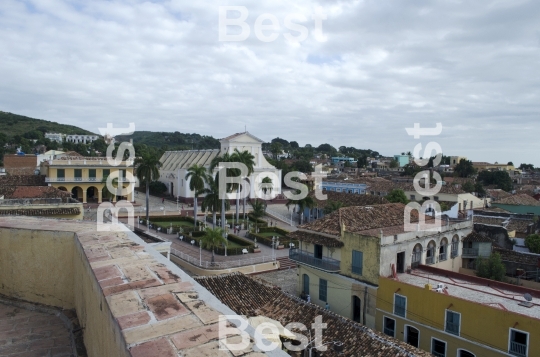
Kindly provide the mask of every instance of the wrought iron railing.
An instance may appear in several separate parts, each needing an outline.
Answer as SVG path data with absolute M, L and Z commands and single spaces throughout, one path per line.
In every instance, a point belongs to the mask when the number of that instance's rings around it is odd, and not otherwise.
M 317 258 L 311 253 L 299 250 L 297 247 L 293 249 L 289 249 L 289 258 L 294 261 L 315 267 L 325 271 L 332 272 L 340 272 L 340 261 L 327 257 Z
M 463 248 L 462 251 L 462 256 L 474 256 L 474 257 L 478 256 L 478 249 L 474 248 Z
M 510 348 L 509 353 L 512 355 L 522 357 L 526 357 L 527 350 L 527 346 L 526 344 L 522 344 L 517 342 L 511 341 L 510 344 Z

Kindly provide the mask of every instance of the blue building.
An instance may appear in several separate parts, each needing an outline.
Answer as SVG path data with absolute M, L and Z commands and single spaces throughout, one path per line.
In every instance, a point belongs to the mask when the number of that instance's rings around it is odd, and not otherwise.
M 341 192 L 360 194 L 366 194 L 367 185 L 364 183 L 344 182 L 322 181 L 322 190 Z
M 403 167 L 409 164 L 410 156 L 408 155 L 394 155 L 394 159 L 399 163 L 399 167 Z
M 332 157 L 331 160 L 333 164 L 335 164 L 341 162 L 346 162 L 353 163 L 357 161 L 353 158 L 349 157 Z

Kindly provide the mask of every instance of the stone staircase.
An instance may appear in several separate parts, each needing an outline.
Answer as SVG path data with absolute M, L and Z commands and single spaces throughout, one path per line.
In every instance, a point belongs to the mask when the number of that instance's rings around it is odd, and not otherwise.
M 293 261 L 287 257 L 281 257 L 276 259 L 280 264 L 280 266 L 279 270 L 283 270 L 290 269 L 298 267 L 297 266 L 296 262 Z

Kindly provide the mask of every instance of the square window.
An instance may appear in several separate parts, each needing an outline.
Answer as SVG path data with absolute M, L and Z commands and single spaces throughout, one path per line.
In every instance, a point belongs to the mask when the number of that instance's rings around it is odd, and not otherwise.
M 459 336 L 460 332 L 460 313 L 455 312 L 448 310 L 446 310 L 445 331 L 452 334 Z
M 514 329 L 510 329 L 509 355 L 510 354 L 514 356 L 526 357 L 528 348 L 528 334 L 524 332 Z
M 352 255 L 352 272 L 359 275 L 362 275 L 363 265 L 363 252 L 353 250 Z
M 406 298 L 407 297 L 396 294 L 394 294 L 394 314 L 400 316 L 405 317 L 406 315 Z

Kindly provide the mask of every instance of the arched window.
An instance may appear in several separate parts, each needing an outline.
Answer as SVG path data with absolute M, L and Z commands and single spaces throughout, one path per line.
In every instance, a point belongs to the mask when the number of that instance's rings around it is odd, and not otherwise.
M 459 243 L 459 237 L 457 234 L 453 236 L 452 240 L 451 253 L 451 257 L 454 258 L 458 256 L 459 255 L 458 251 Z
M 458 351 L 458 357 L 477 357 L 474 354 L 466 350 L 460 349 Z
M 444 261 L 446 261 L 448 256 L 448 239 L 445 237 L 443 237 L 440 243 L 439 252 L 439 262 Z
M 421 244 L 416 244 L 413 250 L 412 257 L 412 261 L 411 265 L 413 269 L 417 267 L 418 267 L 419 264 L 421 264 L 421 260 L 422 252 L 423 248 Z
M 426 264 L 434 264 L 435 262 L 435 252 L 436 244 L 433 240 L 428 243 L 426 254 Z

